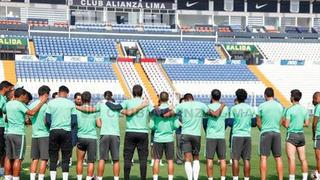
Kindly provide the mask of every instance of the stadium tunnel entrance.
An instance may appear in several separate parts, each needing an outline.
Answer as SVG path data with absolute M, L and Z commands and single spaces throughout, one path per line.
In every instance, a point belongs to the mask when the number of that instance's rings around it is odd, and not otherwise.
M 255 45 L 248 45 L 230 44 L 223 44 L 224 48 L 228 53 L 230 56 L 230 60 L 242 62 L 248 65 L 258 65 L 262 64 L 263 60 L 265 59 L 263 54 L 260 52 L 259 48 Z

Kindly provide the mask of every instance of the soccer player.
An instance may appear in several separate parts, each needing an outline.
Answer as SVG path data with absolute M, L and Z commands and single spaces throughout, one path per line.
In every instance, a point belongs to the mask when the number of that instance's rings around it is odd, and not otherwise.
M 38 179 L 40 180 L 44 180 L 46 169 L 47 162 L 49 158 L 49 131 L 45 124 L 45 114 L 47 106 L 47 104 L 44 104 L 41 108 L 38 113 L 37 113 L 31 118 L 32 128 L 32 134 L 31 153 L 31 157 L 32 161 L 30 169 L 30 180 L 35 180 L 36 178 L 37 167 L 40 159 L 41 161 L 39 171 Z M 50 88 L 47 86 L 41 86 L 38 90 L 38 94 L 41 99 L 42 96 L 46 96 L 48 97 L 50 93 Z M 28 107 L 31 109 L 37 106 L 37 105 L 42 102 L 39 99 L 35 101 Z
M 313 96 L 313 105 L 315 106 L 314 110 L 313 125 L 312 125 L 314 144 L 315 153 L 316 163 L 316 169 L 315 174 L 317 179 L 320 179 L 319 173 L 320 171 L 320 123 L 317 122 L 319 122 L 320 112 L 320 92 L 315 92 Z
M 100 127 L 101 123 L 97 120 L 97 114 L 95 113 L 89 113 L 85 112 L 77 111 L 77 117 L 78 125 L 77 134 L 78 138 L 77 145 L 77 178 L 78 180 L 82 180 L 83 174 L 82 176 L 83 170 L 83 163 L 85 155 L 86 153 L 87 155 L 87 160 L 88 164 L 87 171 L 87 175 L 86 180 L 90 180 L 93 178 L 94 172 L 94 163 L 96 159 L 97 143 L 97 137 L 96 126 Z M 83 109 L 84 108 L 89 107 L 91 100 L 91 93 L 86 91 L 81 94 L 81 100 Z
M 74 94 L 74 102 L 76 105 L 77 106 L 81 106 L 83 102 L 82 101 L 82 97 L 81 99 L 82 96 L 80 92 L 78 92 Z
M 274 91 L 271 87 L 265 88 L 264 96 L 266 101 L 259 106 L 257 114 L 257 125 L 261 132 L 260 135 L 260 174 L 262 180 L 267 180 L 267 160 L 271 150 L 276 162 L 276 167 L 278 174 L 279 180 L 283 180 L 283 167 L 281 155 L 281 138 L 280 129 L 281 121 L 283 113 L 283 108 L 281 104 L 274 99 Z
M 221 180 L 225 180 L 226 178 L 226 152 L 225 129 L 225 121 L 228 116 L 228 107 L 225 106 L 222 111 L 221 115 L 218 117 L 209 116 L 208 119 L 207 123 L 206 138 L 206 148 L 207 168 L 207 172 L 208 180 L 213 180 L 213 159 L 216 152 L 220 163 L 220 172 Z M 221 105 L 220 101 L 219 103 L 221 97 L 221 93 L 218 89 L 214 89 L 213 91 L 212 89 L 211 95 L 212 103 L 208 106 L 212 111 L 216 111 Z
M 252 117 L 255 116 L 255 112 L 251 106 L 245 103 L 245 101 L 247 98 L 247 92 L 243 89 L 239 89 L 235 92 L 238 104 L 234 106 L 230 109 L 230 118 L 233 119 L 232 141 L 231 150 L 231 157 L 233 162 L 232 164 L 233 180 L 238 180 L 239 172 L 239 161 L 241 157 L 244 162 L 244 179 L 249 180 L 250 174 L 250 167 L 251 145 L 251 127 Z
M 29 110 L 26 105 L 32 100 L 32 96 L 30 100 L 30 93 L 26 91 L 26 90 L 22 88 L 17 88 L 14 93 L 14 100 L 10 101 L 6 104 L 5 111 L 7 116 L 8 122 L 8 130 L 6 138 L 6 156 L 11 161 L 6 161 L 11 168 L 13 172 L 13 180 L 19 180 L 21 169 L 21 165 L 24 158 L 24 153 L 26 144 L 25 143 L 25 133 L 26 115 L 33 116 L 38 112 L 48 99 L 48 95 L 43 95 L 45 96 L 40 97 L 40 101 L 33 109 Z M 6 175 L 6 179 L 11 179 L 10 175 Z
M 78 129 L 75 127 L 73 128 L 71 128 L 72 140 L 72 147 L 74 148 L 76 146 L 77 142 L 77 133 Z M 81 94 L 82 93 L 78 92 L 74 94 L 74 102 L 76 106 L 81 106 L 82 104 Z M 72 156 L 70 157 L 69 166 L 72 166 Z M 87 162 L 85 161 L 84 161 L 85 163 Z
M 174 110 L 169 112 L 164 115 L 164 117 L 170 117 L 176 114 L 181 113 L 182 119 L 182 151 L 184 152 L 185 164 L 185 171 L 187 175 L 188 180 L 192 180 L 192 179 L 196 180 L 199 178 L 200 166 L 199 157 L 201 138 L 201 129 L 203 117 L 206 113 L 213 116 L 219 116 L 224 106 L 225 105 L 221 105 L 218 110 L 214 112 L 210 111 L 208 107 L 204 104 L 200 102 L 194 101 L 193 95 L 189 93 L 186 93 L 183 98 L 185 102 L 176 106 Z M 193 166 L 192 163 L 192 159 L 193 161 Z
M 300 105 L 299 102 L 302 96 L 302 94 L 299 90 L 295 89 L 291 91 L 291 95 L 290 99 L 293 104 L 285 111 L 284 115 L 284 119 L 282 122 L 283 126 L 287 128 L 286 149 L 287 154 L 288 158 L 289 170 L 289 180 L 295 180 L 295 171 L 296 167 L 295 162 L 295 155 L 298 151 L 298 156 L 301 164 L 303 180 L 308 180 L 308 166 L 305 154 L 305 144 L 304 127 L 308 127 L 309 123 L 309 115 L 307 109 Z
M 69 161 L 72 154 L 72 141 L 71 128 L 75 128 L 77 119 L 76 113 L 75 104 L 71 101 L 67 99 L 69 93 L 69 89 L 65 86 L 60 86 L 58 93 L 58 97 L 50 101 L 48 104 L 46 112 L 46 122 L 48 127 L 50 127 L 49 140 L 49 147 L 50 169 L 50 174 L 51 180 L 56 180 L 56 171 L 59 151 L 61 150 L 62 158 L 62 170 L 63 180 L 67 180 L 69 173 Z
M 7 102 L 6 94 L 11 91 L 14 85 L 7 81 L 2 81 L 0 84 L 0 163 L 1 167 L 0 170 L 0 174 L 3 175 L 4 171 L 4 167 L 5 149 L 5 140 L 4 135 L 5 129 L 4 114 L 3 110 Z
M 183 164 L 184 160 L 182 149 L 182 137 L 181 130 L 182 132 L 182 128 L 181 126 L 175 131 L 176 133 L 176 164 L 180 165 Z M 181 114 L 182 113 L 178 114 L 177 113 L 178 120 L 179 118 L 180 123 L 182 123 Z M 183 98 L 180 98 L 179 102 L 180 104 L 184 102 Z
M 133 108 L 143 103 L 142 94 L 143 96 L 143 88 L 139 85 L 134 85 L 132 92 L 134 99 L 126 100 L 120 104 L 123 108 L 122 113 L 127 115 L 126 120 L 126 132 L 125 137 L 123 154 L 124 158 L 124 179 L 126 180 L 130 179 L 130 174 L 132 162 L 131 162 L 135 150 L 137 147 L 138 152 L 140 167 L 140 179 L 145 180 L 146 178 L 147 167 L 148 147 L 148 126 L 149 114 L 153 109 L 153 107 L 149 106 L 131 115 L 128 115 L 126 110 Z
M 158 180 L 160 160 L 161 160 L 163 155 L 163 151 L 165 152 L 167 161 L 168 163 L 168 178 L 169 180 L 173 180 L 174 168 L 174 161 L 173 163 L 174 155 L 174 141 L 173 134 L 175 129 L 179 127 L 179 121 L 175 116 L 168 118 L 164 118 L 160 116 L 157 116 L 153 115 L 152 118 L 153 119 L 150 123 L 151 129 L 154 130 L 153 154 L 155 159 L 154 161 L 153 168 L 153 180 Z M 160 109 L 168 109 L 169 107 L 168 102 L 169 98 L 169 94 L 166 92 L 161 92 L 160 95 Z

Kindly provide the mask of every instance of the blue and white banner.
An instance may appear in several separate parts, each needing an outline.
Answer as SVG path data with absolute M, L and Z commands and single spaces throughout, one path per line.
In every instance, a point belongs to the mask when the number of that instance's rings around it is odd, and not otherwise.
M 205 59 L 204 64 L 213 65 L 222 65 L 226 64 L 226 61 L 224 60 L 216 59 L 218 60 L 214 59 Z
M 64 57 L 62 56 L 39 56 L 39 60 L 42 61 L 48 61 L 46 62 L 51 61 L 53 62 L 58 61 L 64 61 Z
M 166 58 L 165 63 L 166 64 L 183 64 L 184 63 L 184 59 L 182 58 Z
M 246 60 L 228 60 L 227 59 L 226 64 L 236 64 L 241 65 L 239 64 L 244 65 L 246 64 Z
M 89 56 L 88 58 L 88 62 L 92 63 L 95 62 L 110 62 L 110 57 L 100 57 L 102 56 L 98 57 L 94 56 Z
M 305 60 L 281 60 L 280 65 L 288 65 L 303 66 L 305 64 Z
M 67 62 L 88 62 L 88 57 L 86 56 L 64 56 L 64 61 Z
M 16 54 L 15 56 L 15 60 L 18 61 L 39 61 L 37 57 L 33 55 L 22 55 Z
M 202 59 L 193 59 L 185 58 L 184 60 L 184 64 L 204 64 L 204 61 L 206 60 Z

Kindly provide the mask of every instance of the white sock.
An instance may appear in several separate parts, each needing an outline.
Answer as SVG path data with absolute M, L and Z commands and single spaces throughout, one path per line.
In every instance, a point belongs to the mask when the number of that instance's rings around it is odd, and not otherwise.
M 38 176 L 38 180 L 44 180 L 45 175 L 43 174 L 39 174 Z
M 213 180 L 213 177 L 208 177 L 208 180 Z
M 114 176 L 114 180 L 119 180 L 119 176 Z M 102 176 L 101 179 L 102 180 Z M 100 180 L 99 178 L 98 180 Z
M 104 178 L 102 177 L 97 177 L 97 180 L 102 180 Z M 114 180 L 115 180 L 115 179 L 114 178 Z
M 199 160 L 194 160 L 193 163 L 193 176 L 194 180 L 198 180 L 199 176 L 200 168 L 200 164 Z
M 302 173 L 303 179 L 303 180 L 307 180 L 308 178 L 308 173 Z
M 158 180 L 158 175 L 153 175 L 153 180 Z
M 249 180 L 249 177 L 244 177 L 244 180 Z
M 188 180 L 192 180 L 193 175 L 192 172 L 193 174 L 191 162 L 186 161 L 185 164 L 185 171 L 187 175 Z
M 92 180 L 92 177 L 91 176 L 87 176 L 86 179 L 87 180 Z
M 238 180 L 239 179 L 238 176 L 233 176 L 233 180 Z
M 56 180 L 56 171 L 50 171 L 50 180 Z
M 5 180 L 12 180 L 12 175 L 6 175 L 4 176 Z
M 77 175 L 77 180 L 82 180 L 82 173 L 81 175 Z
M 225 176 L 221 176 L 221 180 L 225 180 L 227 178 Z
M 20 178 L 21 177 L 17 177 L 13 176 L 12 180 L 19 180 Z
M 289 175 L 289 180 L 295 180 L 295 175 Z
M 36 178 L 36 173 L 30 173 L 30 180 L 35 180 Z
M 68 177 L 69 173 L 67 172 L 63 172 L 62 174 L 63 180 L 68 180 Z
M 168 175 L 168 180 L 173 180 L 173 175 Z
M 319 178 L 319 173 L 316 169 L 315 173 L 316 179 L 319 180 L 320 176 Z

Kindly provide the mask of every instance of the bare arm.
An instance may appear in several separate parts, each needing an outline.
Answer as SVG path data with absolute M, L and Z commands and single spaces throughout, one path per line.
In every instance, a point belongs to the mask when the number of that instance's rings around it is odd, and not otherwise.
M 26 114 L 30 116 L 34 116 L 41 108 L 46 102 L 48 98 L 48 95 L 45 95 L 40 98 L 40 103 L 37 104 L 36 107 L 35 107 L 32 109 L 27 111 Z
M 306 119 L 304 122 L 304 127 L 309 127 L 310 122 L 309 119 Z
M 96 121 L 96 126 L 99 128 L 101 128 L 102 124 L 101 118 L 98 118 Z
M 131 116 L 136 113 L 140 111 L 144 108 L 148 106 L 148 102 L 143 102 L 142 104 L 134 108 L 125 110 L 122 110 L 121 113 L 127 116 Z
M 92 106 L 76 106 L 76 109 L 80 111 L 85 112 L 91 113 L 96 112 L 96 108 Z
M 290 123 L 290 121 L 283 117 L 282 120 L 282 125 L 286 128 L 288 128 Z
M 213 111 L 209 109 L 209 110 L 208 114 L 215 117 L 219 117 L 221 114 L 225 106 L 225 104 L 221 104 L 221 106 L 215 111 Z

